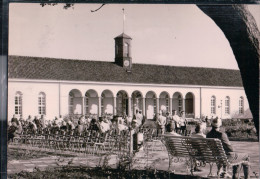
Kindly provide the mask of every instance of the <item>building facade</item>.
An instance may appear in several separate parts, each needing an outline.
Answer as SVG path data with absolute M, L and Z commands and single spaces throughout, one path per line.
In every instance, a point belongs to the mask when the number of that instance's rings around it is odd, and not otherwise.
M 86 115 L 93 114 L 100 116 L 104 114 L 123 115 L 133 116 L 136 110 L 142 110 L 142 112 L 148 119 L 152 119 L 156 113 L 160 111 L 172 113 L 172 110 L 185 111 L 186 116 L 192 118 L 198 118 L 206 116 L 218 116 L 222 118 L 231 118 L 235 114 L 243 114 L 249 107 L 242 83 L 239 71 L 233 70 L 207 68 L 179 67 L 155 65 L 133 64 L 131 54 L 131 38 L 125 34 L 121 34 L 115 38 L 115 62 L 88 61 L 32 57 L 18 56 L 9 56 L 8 112 L 8 117 L 11 118 L 13 114 L 20 115 L 26 118 L 30 115 L 46 115 L 46 119 L 52 119 L 56 116 L 63 115 Z

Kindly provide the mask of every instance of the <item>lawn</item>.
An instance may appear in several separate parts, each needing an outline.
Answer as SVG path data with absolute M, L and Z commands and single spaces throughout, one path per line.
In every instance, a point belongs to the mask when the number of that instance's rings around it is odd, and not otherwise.
M 149 148 L 148 152 L 142 151 L 136 154 L 132 161 L 132 166 L 131 170 L 116 167 L 116 156 L 112 157 L 105 162 L 104 157 L 96 157 L 91 155 L 87 156 L 75 157 L 75 160 L 69 164 L 70 159 L 66 155 L 57 157 L 61 160 L 67 159 L 67 164 L 60 166 L 50 162 L 47 156 L 49 163 L 45 165 L 50 167 L 39 170 L 40 165 L 44 164 L 43 156 L 48 155 L 52 157 L 57 155 L 54 153 L 36 153 L 30 158 L 25 158 L 15 159 L 20 161 L 18 162 L 13 162 L 15 158 L 11 155 L 20 151 L 14 150 L 9 150 L 8 170 L 12 170 L 12 168 L 19 168 L 15 165 L 19 165 L 20 170 L 9 174 L 9 178 L 71 178 L 76 175 L 79 178 L 150 178 L 168 178 L 169 176 L 167 171 L 168 167 L 168 156 L 167 151 L 163 148 L 161 151 L 160 143 L 152 152 Z M 231 142 L 237 152 L 249 152 L 251 165 L 252 168 L 250 174 L 253 179 L 255 175 L 259 176 L 259 142 Z M 175 172 L 174 178 L 190 178 L 190 174 L 186 167 L 185 162 L 181 161 L 172 164 Z M 209 171 L 209 167 L 207 164 L 206 167 L 201 167 L 202 171 L 195 173 L 195 178 L 207 177 Z M 30 170 L 35 172 L 20 171 L 28 169 L 29 165 L 33 165 L 32 170 Z M 216 174 L 216 165 L 213 168 L 213 173 Z M 31 158 L 37 158 L 37 161 L 43 163 L 34 163 L 35 159 Z M 25 165 L 23 161 L 30 163 Z M 103 161 L 99 160 L 103 158 Z

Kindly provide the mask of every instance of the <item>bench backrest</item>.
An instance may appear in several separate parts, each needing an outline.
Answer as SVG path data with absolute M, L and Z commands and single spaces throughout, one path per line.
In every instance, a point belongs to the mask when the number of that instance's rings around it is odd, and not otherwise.
M 178 136 L 176 136 L 164 135 L 165 144 L 168 151 L 172 156 L 181 157 L 191 157 L 195 159 L 205 161 L 209 163 L 209 162 L 213 162 L 219 164 L 227 164 L 228 160 L 225 152 L 223 148 L 222 143 L 219 139 L 197 138 Z

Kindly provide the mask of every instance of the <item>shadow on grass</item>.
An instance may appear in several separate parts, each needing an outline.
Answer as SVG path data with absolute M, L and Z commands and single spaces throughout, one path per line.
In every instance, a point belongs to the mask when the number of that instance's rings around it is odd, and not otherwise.
M 106 168 L 102 168 L 98 167 L 94 168 L 79 167 L 71 166 L 63 166 L 65 167 L 48 168 L 44 171 L 42 171 L 37 168 L 35 168 L 33 172 L 27 172 L 23 171 L 15 174 L 12 174 L 8 175 L 8 178 L 32 179 L 37 178 L 37 179 L 54 178 L 83 178 L 102 179 L 106 179 L 110 178 L 112 179 L 116 178 L 121 179 L 147 179 L 164 178 L 168 178 L 189 179 L 187 178 L 195 179 L 202 178 L 200 177 L 192 176 L 178 175 L 171 173 L 166 172 L 168 171 L 152 170 L 125 170 Z

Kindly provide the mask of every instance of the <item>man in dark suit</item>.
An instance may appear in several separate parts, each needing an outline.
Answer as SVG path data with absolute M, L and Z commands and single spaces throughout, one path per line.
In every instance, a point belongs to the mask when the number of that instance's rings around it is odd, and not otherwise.
M 220 131 L 220 128 L 222 124 L 222 120 L 217 117 L 218 118 L 213 119 L 212 124 L 211 122 L 212 129 L 207 135 L 206 137 L 209 138 L 217 138 L 221 140 L 224 149 L 229 161 L 240 163 L 241 161 L 244 171 L 244 177 L 245 179 L 249 179 L 250 178 L 249 173 L 249 158 L 248 154 L 234 152 L 234 150 L 225 132 Z M 236 166 L 233 166 L 233 179 L 238 179 L 239 175 L 239 171 L 238 170 L 239 166 L 238 165 L 234 165 Z M 223 166 L 223 171 L 222 176 L 227 178 L 228 174 L 226 171 L 226 166 Z

